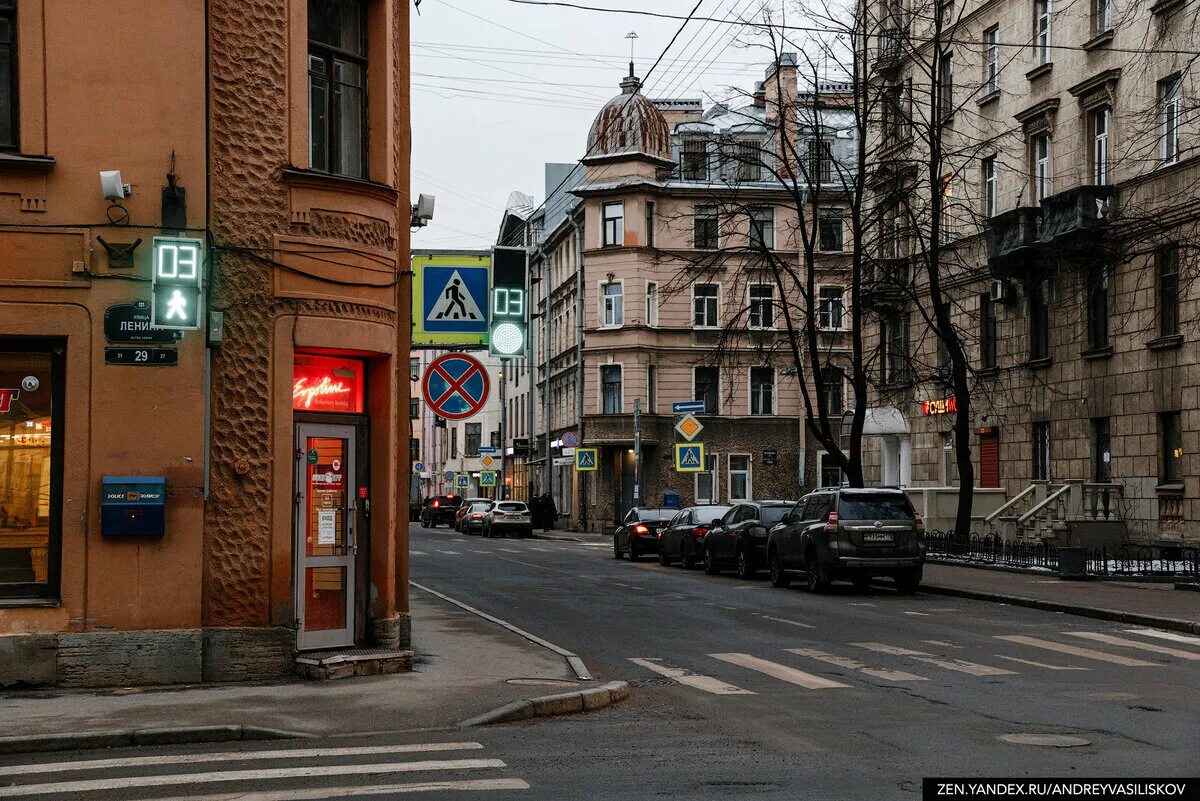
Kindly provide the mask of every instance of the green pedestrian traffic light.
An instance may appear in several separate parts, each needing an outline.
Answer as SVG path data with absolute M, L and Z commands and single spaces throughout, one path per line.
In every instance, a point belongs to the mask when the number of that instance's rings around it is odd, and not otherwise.
M 489 354 L 505 358 L 525 357 L 527 350 L 529 312 L 526 289 L 527 255 L 525 248 L 495 246 L 493 250 L 493 271 L 490 297 Z

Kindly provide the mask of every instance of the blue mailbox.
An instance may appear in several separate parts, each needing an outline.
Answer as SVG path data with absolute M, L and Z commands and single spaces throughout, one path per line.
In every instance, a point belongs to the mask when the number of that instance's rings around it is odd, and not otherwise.
M 102 477 L 101 518 L 102 536 L 163 537 L 165 532 L 165 502 L 166 494 L 165 477 L 126 476 Z

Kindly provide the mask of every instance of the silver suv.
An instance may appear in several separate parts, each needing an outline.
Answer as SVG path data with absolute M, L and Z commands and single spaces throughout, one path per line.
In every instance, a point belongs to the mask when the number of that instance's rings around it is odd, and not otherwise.
M 926 549 L 923 523 L 903 490 L 891 488 L 868 489 L 839 487 L 818 490 L 802 498 L 770 532 L 767 547 L 767 562 L 771 583 L 777 587 L 788 587 L 794 574 L 803 574 L 809 590 L 822 593 L 835 579 L 848 579 L 863 589 L 876 577 L 891 577 L 902 594 L 914 593 L 921 582 Z

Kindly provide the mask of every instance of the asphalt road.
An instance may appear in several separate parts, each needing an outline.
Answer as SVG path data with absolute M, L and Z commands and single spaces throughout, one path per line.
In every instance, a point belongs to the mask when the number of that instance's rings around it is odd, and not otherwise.
M 611 546 L 468 537 L 443 529 L 413 532 L 413 579 L 577 653 L 600 679 L 628 679 L 636 688 L 628 702 L 584 716 L 467 730 L 268 744 L 247 743 L 0 759 L 0 798 L 255 801 L 358 798 L 639 799 L 919 799 L 922 776 L 1133 777 L 1196 775 L 1200 738 L 1200 639 L 1034 610 L 926 595 L 903 597 L 882 588 L 861 594 L 846 585 L 825 597 L 643 562 L 613 561 Z M 1044 735 L 1073 747 L 1025 744 L 1001 738 Z

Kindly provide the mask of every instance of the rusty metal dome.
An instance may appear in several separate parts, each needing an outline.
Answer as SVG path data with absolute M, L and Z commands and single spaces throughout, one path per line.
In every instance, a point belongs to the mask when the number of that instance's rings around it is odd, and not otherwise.
M 632 62 L 629 75 L 619 84 L 623 92 L 606 103 L 595 119 L 589 132 L 585 162 L 626 155 L 643 155 L 670 162 L 670 131 L 664 116 L 657 106 L 641 94 L 641 81 L 633 73 Z

